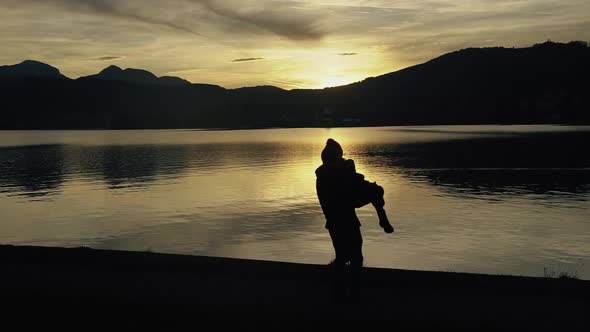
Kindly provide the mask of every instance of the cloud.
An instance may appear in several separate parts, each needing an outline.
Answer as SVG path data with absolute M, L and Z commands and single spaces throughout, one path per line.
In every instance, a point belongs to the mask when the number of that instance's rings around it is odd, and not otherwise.
M 158 17 L 158 10 L 160 2 L 156 2 L 148 0 L 143 2 L 131 1 L 103 0 L 21 0 L 20 3 L 39 3 L 56 5 L 72 11 L 96 13 L 139 22 L 149 24 L 167 27 L 176 30 L 202 36 L 203 35 L 189 27 L 178 24 L 173 18 Z
M 175 70 L 166 72 L 166 74 L 171 75 L 183 74 L 199 72 L 205 71 L 208 69 L 204 68 L 189 68 L 191 69 L 187 69 Z
M 229 29 L 237 33 L 258 33 L 262 30 L 292 40 L 318 40 L 324 37 L 318 26 L 321 14 L 316 7 L 308 7 L 304 4 L 294 1 L 258 1 L 188 0 L 171 0 L 167 1 L 149 0 L 48 0 L 2 0 L 13 6 L 26 6 L 32 4 L 37 4 L 47 6 L 57 6 L 69 11 L 103 15 L 126 20 L 164 27 L 204 37 L 209 37 L 201 32 L 203 28 L 222 30 Z
M 231 62 L 242 62 L 255 61 L 264 59 L 265 58 L 257 57 L 252 57 L 250 58 L 240 58 L 232 60 Z
M 125 58 L 122 56 L 103 56 L 95 58 L 91 59 L 93 60 L 102 61 L 110 61 L 119 60 Z
M 175 71 L 188 80 L 213 83 L 229 87 L 266 84 L 271 80 L 283 87 L 296 87 L 292 83 L 305 87 L 320 86 L 326 77 L 346 77 L 351 81 L 381 74 L 423 62 L 447 52 L 467 47 L 500 46 L 526 46 L 549 39 L 559 41 L 590 40 L 589 0 L 583 0 L 424 0 L 148 0 L 0 0 L 0 44 L 12 46 L 0 51 L 0 63 L 18 63 L 24 59 L 35 58 L 59 67 L 66 76 L 77 77 L 94 73 L 110 61 L 119 60 L 102 57 L 123 55 L 130 65 L 147 69 L 160 75 Z M 236 61 L 249 57 L 265 57 L 260 59 Z M 326 61 L 341 59 L 326 67 Z M 194 37 L 197 33 L 208 37 Z
M 293 40 L 317 40 L 322 39 L 323 35 L 318 26 L 321 14 L 316 6 L 314 10 L 309 10 L 301 3 L 293 1 L 287 1 L 283 2 L 273 1 L 266 2 L 258 1 L 254 2 L 242 1 L 238 6 L 234 3 L 224 2 L 217 0 L 191 0 L 203 5 L 206 9 L 218 16 L 240 24 L 242 29 L 246 26 L 250 26 L 271 32 L 277 35 Z

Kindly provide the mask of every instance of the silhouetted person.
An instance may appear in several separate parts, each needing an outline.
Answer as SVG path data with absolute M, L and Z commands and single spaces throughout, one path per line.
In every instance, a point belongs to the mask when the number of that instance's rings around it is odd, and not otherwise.
M 348 289 L 350 298 L 358 301 L 360 289 L 360 273 L 363 263 L 361 225 L 354 209 L 372 203 L 378 214 L 381 226 L 387 234 L 395 231 L 388 220 L 384 210 L 383 188 L 374 183 L 366 181 L 363 175 L 356 172 L 353 160 L 343 159 L 343 151 L 340 145 L 332 139 L 328 139 L 326 145 L 321 154 L 323 164 L 316 171 L 316 188 L 319 201 L 326 219 L 325 226 L 328 230 L 334 247 L 336 257 L 333 265 L 334 269 L 334 295 L 337 302 L 346 298 Z M 349 274 L 347 278 L 347 266 Z

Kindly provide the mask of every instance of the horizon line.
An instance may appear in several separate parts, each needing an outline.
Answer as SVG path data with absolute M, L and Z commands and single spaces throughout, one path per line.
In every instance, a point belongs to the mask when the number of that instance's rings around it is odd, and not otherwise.
M 328 86 L 317 88 L 297 88 L 287 89 L 270 84 L 262 84 L 230 88 L 220 85 L 211 83 L 199 82 L 192 82 L 185 78 L 178 76 L 174 76 L 190 83 L 190 85 L 208 85 L 217 86 L 226 90 L 233 90 L 247 88 L 268 87 L 272 87 L 286 91 L 301 90 L 322 90 L 346 86 L 362 82 L 366 80 L 398 72 L 409 68 L 427 63 L 442 56 L 456 52 L 469 49 L 488 49 L 495 48 L 518 49 L 522 49 L 531 48 L 536 46 L 550 43 L 557 44 L 585 43 L 588 48 L 588 42 L 580 40 L 571 40 L 567 42 L 554 41 L 548 38 L 546 41 L 532 44 L 532 45 L 523 47 L 507 46 L 465 47 L 446 52 L 422 62 L 417 63 L 406 67 L 373 76 L 367 76 L 362 79 L 345 84 L 333 86 Z M 48 63 L 42 61 L 31 59 L 25 59 L 18 63 L 5 65 L 0 65 L 0 67 L 13 66 L 29 61 L 40 63 L 57 69 L 64 78 L 71 80 L 76 80 L 99 74 L 103 70 L 109 67 L 117 67 L 123 70 L 132 69 L 146 71 L 152 74 L 158 78 L 166 77 L 166 76 L 170 77 L 172 75 L 165 75 L 170 73 L 191 71 L 191 69 L 166 72 L 163 76 L 159 76 L 147 69 L 129 67 L 125 68 L 112 64 L 107 66 L 98 72 L 96 73 L 74 78 L 69 77 L 63 74 L 59 68 Z M 203 70 L 203 68 L 195 69 L 196 70 Z

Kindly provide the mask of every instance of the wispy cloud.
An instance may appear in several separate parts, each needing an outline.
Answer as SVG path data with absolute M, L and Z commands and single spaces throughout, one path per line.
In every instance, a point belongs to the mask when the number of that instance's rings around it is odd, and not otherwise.
M 303 4 L 295 1 L 255 1 L 207 0 L 170 0 L 166 1 L 150 0 L 128 0 L 124 1 L 116 0 L 2 0 L 13 6 L 26 6 L 32 4 L 58 6 L 66 10 L 74 12 L 91 13 L 119 18 L 134 22 L 160 26 L 200 36 L 207 37 L 201 30 L 208 25 L 220 30 L 229 29 L 238 33 L 254 33 L 262 31 L 266 31 L 291 40 L 318 40 L 324 37 L 318 26 L 318 21 L 321 15 L 317 10 L 307 10 Z
M 183 74 L 199 72 L 206 71 L 206 69 L 204 68 L 192 68 L 190 69 L 186 69 L 170 71 L 166 72 L 166 74 L 170 75 Z
M 229 20 L 240 24 L 241 29 L 247 29 L 248 26 L 258 28 L 292 40 L 319 40 L 325 35 L 319 28 L 319 21 L 321 13 L 316 6 L 315 10 L 308 10 L 300 3 L 293 1 L 268 1 L 265 3 L 261 1 L 250 2 L 246 1 L 241 1 L 239 5 L 234 2 L 210 0 L 191 0 L 200 4 L 216 15 Z
M 103 61 L 112 61 L 119 60 L 125 58 L 122 56 L 100 56 L 102 57 L 97 57 L 92 59 L 92 60 Z
M 138 22 L 166 27 L 176 30 L 202 36 L 203 35 L 190 27 L 178 24 L 173 16 L 172 18 L 158 15 L 158 9 L 162 9 L 160 1 L 146 0 L 140 2 L 136 1 L 100 0 L 18 0 L 18 4 L 37 3 L 48 4 L 61 7 L 71 11 L 94 13 L 111 16 Z M 15 0 L 6 0 L 10 2 Z
M 242 62 L 255 61 L 265 59 L 261 57 L 251 57 L 249 58 L 242 58 L 234 59 L 230 62 Z
M 297 81 L 293 81 L 277 79 L 275 80 L 270 80 L 267 82 L 271 85 L 273 85 L 294 89 L 305 89 L 310 87 L 310 84 L 307 82 Z

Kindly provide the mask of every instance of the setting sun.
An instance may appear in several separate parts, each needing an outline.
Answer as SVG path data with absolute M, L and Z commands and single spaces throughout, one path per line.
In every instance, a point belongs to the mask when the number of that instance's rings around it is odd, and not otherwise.
M 324 88 L 338 86 L 345 85 L 350 83 L 354 80 L 345 77 L 341 77 L 335 76 L 337 77 L 327 77 L 323 80 L 322 85 L 321 87 Z

